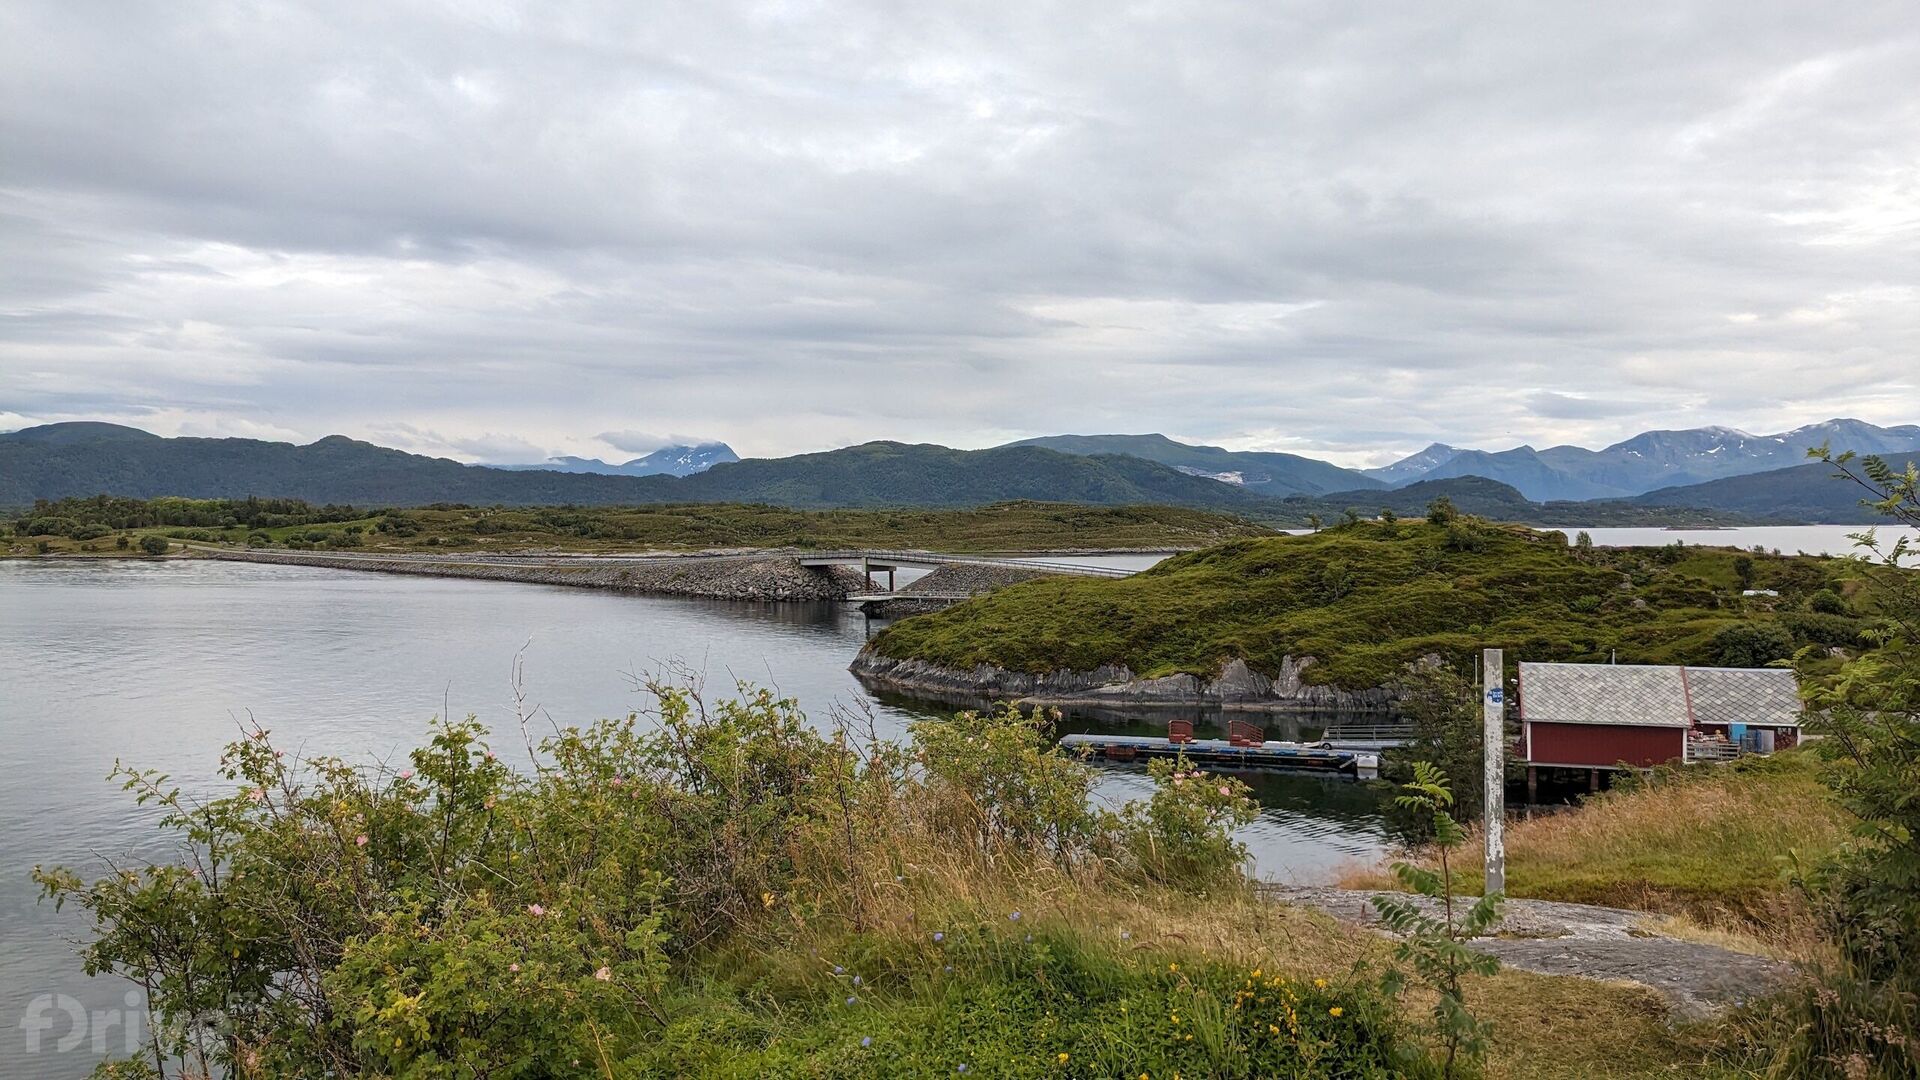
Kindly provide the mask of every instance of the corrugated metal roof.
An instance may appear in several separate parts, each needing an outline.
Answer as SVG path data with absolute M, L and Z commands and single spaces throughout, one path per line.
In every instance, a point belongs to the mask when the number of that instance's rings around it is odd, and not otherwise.
M 1786 669 L 1682 668 L 1678 666 L 1585 664 L 1522 662 L 1520 668 L 1520 714 L 1524 721 L 1671 727 L 1689 727 L 1689 704 L 1693 723 L 1784 725 L 1799 724 L 1800 707 L 1795 673 Z

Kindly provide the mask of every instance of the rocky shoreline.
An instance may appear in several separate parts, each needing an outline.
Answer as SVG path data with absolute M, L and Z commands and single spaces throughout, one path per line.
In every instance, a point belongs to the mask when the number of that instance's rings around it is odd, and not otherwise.
M 856 658 L 849 669 L 869 688 L 921 699 L 965 704 L 982 700 L 1007 700 L 1063 706 L 1198 706 L 1248 712 L 1289 712 L 1293 711 L 1383 713 L 1393 710 L 1393 692 L 1384 686 L 1352 691 L 1306 683 L 1301 676 L 1314 658 L 1286 658 L 1278 675 L 1271 677 L 1251 670 L 1241 659 L 1227 662 L 1211 679 L 1184 674 L 1148 679 L 1139 678 L 1124 665 L 1105 666 L 1088 671 L 1062 669 L 1042 674 L 1019 672 L 985 664 L 966 671 L 912 659 L 895 659 L 878 654 L 870 643 Z
M 566 564 L 534 560 L 522 564 L 401 556 L 387 557 L 206 549 L 194 549 L 198 555 L 229 561 L 316 566 L 349 570 L 507 581 L 702 598 L 768 602 L 815 602 L 840 600 L 867 587 L 858 571 L 840 567 L 805 567 L 792 558 L 705 560 L 660 559 Z

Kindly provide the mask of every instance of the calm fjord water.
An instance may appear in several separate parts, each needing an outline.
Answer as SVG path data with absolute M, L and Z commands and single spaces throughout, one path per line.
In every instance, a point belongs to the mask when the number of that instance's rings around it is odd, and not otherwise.
M 70 941 L 86 929 L 77 913 L 39 904 L 28 875 L 33 865 L 63 863 L 97 874 L 103 857 L 169 857 L 152 827 L 153 817 L 103 779 L 116 761 L 166 771 L 188 792 L 226 793 L 214 770 L 220 750 L 252 719 L 267 727 L 288 752 L 333 753 L 359 759 L 399 758 L 422 740 L 429 717 L 475 713 L 492 727 L 503 754 L 520 746 L 511 673 L 516 655 L 524 655 L 526 701 L 565 726 L 642 707 L 626 675 L 678 662 L 705 672 L 710 693 L 729 687 L 735 678 L 776 686 L 822 722 L 834 703 L 870 703 L 885 735 L 901 735 L 916 708 L 871 698 L 845 670 L 870 630 L 861 615 L 838 605 L 761 605 L 633 596 L 567 588 L 207 561 L 17 561 L 0 563 L 0 1076 L 54 1078 L 84 1076 L 100 1051 L 125 1052 L 126 1035 L 92 1020 L 78 1047 L 55 1050 L 70 1021 L 57 1011 L 45 1032 L 21 1027 L 36 997 L 61 994 L 116 1017 L 127 1008 L 126 985 L 83 976 Z M 1266 810 L 1246 835 L 1262 875 L 1285 880 L 1316 880 L 1342 861 L 1376 857 L 1389 842 L 1376 797 L 1349 783 L 1319 777 L 1252 777 Z M 1112 768 L 1103 771 L 1098 798 L 1113 804 L 1147 793 L 1141 773 Z

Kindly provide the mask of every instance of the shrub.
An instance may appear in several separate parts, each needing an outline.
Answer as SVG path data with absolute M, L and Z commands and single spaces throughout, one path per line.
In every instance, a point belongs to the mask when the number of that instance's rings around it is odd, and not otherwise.
M 148 555 L 155 556 L 166 554 L 170 546 L 167 539 L 153 534 L 148 534 L 141 537 L 139 541 L 139 547 L 142 552 Z
M 1085 765 L 1056 751 L 1047 735 L 1059 712 L 1046 712 L 1037 707 L 1025 716 L 1013 705 L 1001 705 L 985 712 L 965 712 L 950 720 L 921 721 L 912 726 L 917 758 L 926 770 L 931 796 L 942 801 L 947 819 L 983 851 L 1010 848 L 1068 856 L 1086 850 L 1096 820 L 1086 807 L 1093 776 Z
M 1832 615 L 1851 615 L 1852 611 L 1845 599 L 1832 589 L 1824 588 L 1813 593 L 1808 597 L 1807 606 L 1810 612 Z
M 1151 762 L 1149 767 L 1156 789 L 1147 803 L 1130 803 L 1117 817 L 1109 817 L 1106 828 L 1116 836 L 1128 864 L 1146 880 L 1198 891 L 1239 880 L 1248 850 L 1234 839 L 1234 832 L 1257 817 L 1257 807 L 1246 784 L 1237 779 L 1204 773 L 1182 755 L 1171 761 L 1163 759 Z
M 77 527 L 68 535 L 73 539 L 80 541 L 87 541 L 99 539 L 112 534 L 113 530 L 107 526 L 99 524 L 85 524 Z
M 1712 648 L 1718 663 L 1726 667 L 1763 667 L 1775 661 L 1788 659 L 1794 652 L 1792 636 L 1783 626 L 1764 623 L 1741 623 L 1724 628 L 1715 634 L 1712 640 Z

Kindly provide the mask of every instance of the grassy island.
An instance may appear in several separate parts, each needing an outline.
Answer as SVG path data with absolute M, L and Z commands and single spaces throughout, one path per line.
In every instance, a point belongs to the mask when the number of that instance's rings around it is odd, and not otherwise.
M 902 621 L 877 637 L 872 647 L 882 656 L 966 669 L 983 664 L 1032 673 L 1123 664 L 1141 677 L 1214 673 L 1228 660 L 1241 659 L 1257 672 L 1275 673 L 1285 657 L 1316 657 L 1305 678 L 1349 690 L 1386 684 L 1410 661 L 1433 653 L 1456 661 L 1481 646 L 1505 646 L 1509 656 L 1559 660 L 1760 664 L 1787 656 L 1802 643 L 1854 648 L 1872 622 L 1846 597 L 1842 560 L 1700 547 L 1608 549 L 1568 545 L 1564 536 L 1459 517 L 1449 521 L 1359 521 L 1309 535 L 1239 539 L 1169 559 L 1149 571 L 1121 580 L 1050 578 L 1011 586 L 951 609 Z M 1778 593 L 1743 597 L 1747 589 Z

